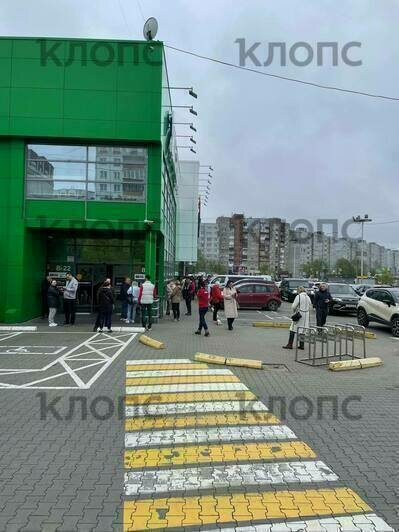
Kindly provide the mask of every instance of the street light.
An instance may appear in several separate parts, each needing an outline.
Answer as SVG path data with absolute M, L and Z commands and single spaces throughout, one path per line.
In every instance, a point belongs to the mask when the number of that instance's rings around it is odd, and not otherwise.
M 200 169 L 201 167 L 206 168 L 207 168 L 211 171 L 214 171 L 213 167 L 209 165 L 200 165 Z
M 191 96 L 196 99 L 198 98 L 198 96 L 194 91 L 192 87 L 163 87 L 164 89 L 177 90 L 187 90 L 190 96 Z
M 195 139 L 190 135 L 176 135 L 176 138 L 189 138 L 189 141 L 195 144 L 197 143 Z
M 182 108 L 189 109 L 189 112 L 194 115 L 197 116 L 198 116 L 198 114 L 193 108 L 193 106 L 175 105 L 164 105 L 161 107 L 165 107 L 170 108 L 170 107 L 175 108 Z
M 368 214 L 365 214 L 363 218 L 359 215 L 355 217 L 354 215 L 352 218 L 354 223 L 360 223 L 361 225 L 361 277 L 363 277 L 364 263 L 364 223 L 368 222 L 372 222 L 372 218 L 369 218 Z
M 175 122 L 174 125 L 188 125 L 192 131 L 197 132 L 197 130 L 194 126 L 193 123 L 186 122 L 182 123 Z

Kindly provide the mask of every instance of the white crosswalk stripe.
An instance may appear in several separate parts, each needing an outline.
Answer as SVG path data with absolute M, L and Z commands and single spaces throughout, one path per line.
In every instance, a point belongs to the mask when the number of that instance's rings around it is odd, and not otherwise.
M 234 375 L 234 373 L 227 369 L 202 369 L 194 370 L 196 369 L 186 370 L 166 370 L 157 370 L 129 371 L 128 370 L 126 374 L 127 378 L 146 377 L 157 377 L 180 376 L 204 376 L 227 375 Z
M 171 364 L 189 364 L 193 363 L 191 359 L 185 358 L 181 358 L 183 359 L 160 359 L 152 360 L 148 359 L 134 360 L 128 360 L 126 361 L 126 365 L 148 365 Z
M 184 384 L 162 385 L 158 385 L 126 386 L 126 394 L 130 395 L 135 394 L 144 394 L 151 393 L 158 394 L 165 393 L 188 392 L 218 391 L 247 391 L 248 389 L 244 384 L 240 383 L 197 383 L 193 384 Z
M 125 407 L 125 413 L 126 417 L 146 416 L 160 416 L 168 414 L 181 414 L 198 413 L 221 412 L 238 412 L 242 411 L 249 412 L 264 412 L 269 410 L 261 401 L 216 401 L 214 402 L 203 402 L 177 403 L 146 405 L 134 405 Z

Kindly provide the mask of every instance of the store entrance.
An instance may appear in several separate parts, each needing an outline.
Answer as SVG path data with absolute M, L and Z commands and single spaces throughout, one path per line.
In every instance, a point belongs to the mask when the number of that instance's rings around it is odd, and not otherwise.
M 96 310 L 98 290 L 107 278 L 111 280 L 112 288 L 115 301 L 115 311 L 119 312 L 121 303 L 119 299 L 120 288 L 126 275 L 126 265 L 109 264 L 103 263 L 99 264 L 83 263 L 76 266 L 76 277 L 79 282 L 79 286 L 77 294 L 77 312 L 84 313 L 91 313 Z

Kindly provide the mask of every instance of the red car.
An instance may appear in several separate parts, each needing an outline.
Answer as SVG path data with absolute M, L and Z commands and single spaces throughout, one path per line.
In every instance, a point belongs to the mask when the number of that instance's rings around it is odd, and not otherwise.
M 240 308 L 248 308 L 265 309 L 271 311 L 277 311 L 281 304 L 281 298 L 279 289 L 274 283 L 258 282 L 251 282 L 247 281 L 240 282 L 235 285 L 238 294 L 237 299 Z

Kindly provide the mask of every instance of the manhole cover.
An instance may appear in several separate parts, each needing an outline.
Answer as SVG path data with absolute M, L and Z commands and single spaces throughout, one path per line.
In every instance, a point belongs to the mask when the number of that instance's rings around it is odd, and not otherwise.
M 275 364 L 265 363 L 264 362 L 263 367 L 265 370 L 274 371 L 289 371 L 288 367 L 284 364 Z

